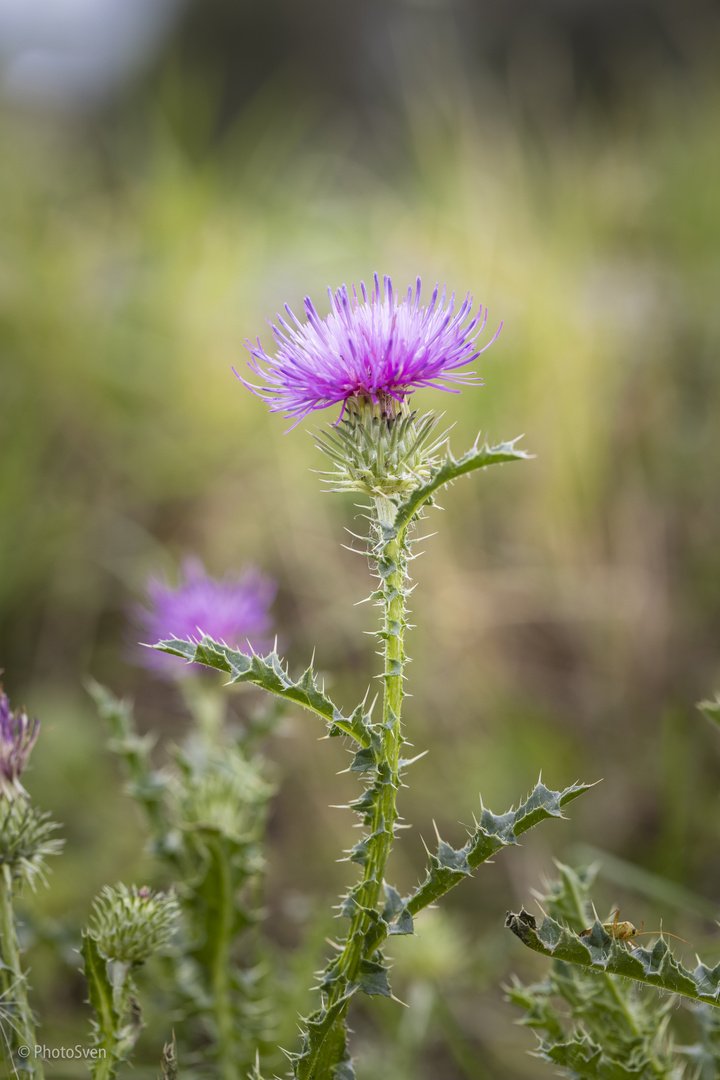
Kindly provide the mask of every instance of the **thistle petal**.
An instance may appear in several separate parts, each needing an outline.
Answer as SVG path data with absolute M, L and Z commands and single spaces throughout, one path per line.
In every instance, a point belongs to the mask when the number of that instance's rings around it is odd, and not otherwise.
M 153 644 L 157 641 L 174 637 L 184 640 L 199 640 L 205 632 L 235 648 L 250 648 L 264 654 L 272 648 L 272 621 L 268 610 L 276 592 L 276 582 L 250 566 L 237 576 L 228 575 L 219 580 L 210 577 L 199 559 L 191 558 L 184 561 L 176 588 L 163 579 L 151 579 L 147 587 L 149 605 L 136 608 L 136 619 L 147 642 Z M 160 673 L 173 677 L 184 672 L 181 661 L 149 649 L 143 649 L 136 654 L 144 665 Z
M 249 366 L 264 382 L 259 386 L 237 375 L 240 381 L 269 405 L 271 412 L 282 412 L 297 424 L 313 411 L 347 403 L 350 398 L 380 404 L 392 417 L 408 395 L 425 386 L 451 391 L 452 386 L 481 385 L 483 380 L 476 372 L 459 370 L 476 359 L 496 338 L 480 349 L 475 343 L 487 320 L 487 310 L 481 307 L 472 318 L 473 299 L 469 294 L 456 313 L 454 292 L 447 303 L 444 287 L 439 304 L 437 285 L 428 308 L 420 305 L 420 278 L 413 295 L 412 287 L 404 296 L 394 291 L 390 278 L 385 276 L 383 289 L 376 273 L 371 293 L 361 281 L 359 299 L 355 287 L 329 290 L 330 313 L 322 320 L 308 296 L 304 301 L 307 323 L 294 322 L 297 329 L 291 328 L 278 316 L 281 329 L 271 324 L 278 348 L 274 356 L 269 356 L 259 343 L 245 342 L 252 357 Z
M 19 795 L 27 795 L 19 779 L 26 768 L 30 753 L 37 739 L 40 724 L 37 719 L 31 721 L 24 708 L 12 711 L 0 684 L 0 800 L 4 797 L 10 800 Z

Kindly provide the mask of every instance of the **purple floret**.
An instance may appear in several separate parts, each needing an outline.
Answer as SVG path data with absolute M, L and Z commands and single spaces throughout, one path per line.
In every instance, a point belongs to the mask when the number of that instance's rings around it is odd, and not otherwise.
M 37 738 L 40 724 L 37 719 L 30 721 L 24 709 L 11 711 L 8 699 L 0 686 L 0 798 L 12 799 L 17 796 L 27 794 L 19 779 L 27 765 L 29 756 Z
M 271 650 L 273 642 L 271 634 L 272 626 L 269 609 L 277 590 L 275 582 L 250 566 L 237 576 L 228 575 L 219 580 L 208 576 L 200 559 L 191 558 L 184 561 L 178 585 L 174 588 L 165 581 L 154 579 L 148 583 L 147 591 L 150 607 L 140 607 L 137 612 L 146 644 L 152 644 L 173 638 L 199 641 L 203 633 L 244 653 L 250 650 L 263 654 Z M 172 678 L 185 672 L 182 659 L 150 649 L 143 649 L 141 658 L 146 667 Z
M 272 412 L 281 411 L 298 423 L 313 411 L 345 402 L 354 397 L 377 403 L 391 413 L 415 390 L 424 387 L 452 390 L 447 384 L 478 385 L 483 381 L 477 373 L 457 370 L 473 362 L 497 337 L 479 349 L 476 340 L 487 322 L 487 310 L 481 307 L 472 317 L 473 298 L 469 294 L 455 313 L 455 293 L 446 303 L 446 292 L 435 287 L 429 306 L 420 306 L 421 279 L 401 298 L 395 294 L 389 277 L 385 277 L 382 289 L 376 273 L 371 294 L 361 282 L 359 298 L 353 285 L 351 294 L 344 285 L 334 293 L 329 289 L 331 312 L 322 320 L 307 296 L 304 303 L 307 322 L 301 323 L 286 304 L 285 309 L 291 322 L 278 315 L 278 325 L 270 323 L 279 350 L 270 358 L 258 343 L 245 342 L 254 359 L 247 363 L 265 383 L 255 386 L 238 375 L 242 382 L 270 405 Z

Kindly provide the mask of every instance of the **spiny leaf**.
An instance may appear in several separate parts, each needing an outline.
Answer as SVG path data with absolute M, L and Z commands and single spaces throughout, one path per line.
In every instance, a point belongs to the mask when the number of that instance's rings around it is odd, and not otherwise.
M 543 982 L 524 987 L 516 978 L 508 992 L 509 999 L 526 1011 L 522 1023 L 543 1034 L 537 1055 L 560 1067 L 577 1080 L 679 1080 L 683 1073 L 667 1030 L 674 999 L 668 995 L 639 994 L 632 982 L 605 971 L 601 972 L 569 961 L 577 944 L 567 930 L 567 924 L 577 931 L 585 950 L 587 946 L 602 948 L 610 936 L 607 932 L 608 925 L 594 924 L 586 931 L 590 906 L 589 889 L 593 876 L 592 870 L 573 868 L 559 864 L 561 879 L 550 883 L 538 901 L 548 908 L 556 925 L 550 927 L 555 945 L 555 957 Z M 630 954 L 615 940 L 617 954 L 631 960 Z M 714 1080 L 716 1074 L 713 1070 L 701 1080 Z M 700 1006 L 715 1014 L 720 1012 L 708 1006 Z
M 561 792 L 551 791 L 540 782 L 525 802 L 517 809 L 499 817 L 484 809 L 479 823 L 466 844 L 460 850 L 439 839 L 437 854 L 429 853 L 429 865 L 425 881 L 404 902 L 404 922 L 397 922 L 398 929 L 393 929 L 384 918 L 365 934 L 364 956 L 371 957 L 390 933 L 411 932 L 410 925 L 413 916 L 438 899 L 470 874 L 478 866 L 504 847 L 514 844 L 519 835 L 548 817 L 562 817 L 562 808 L 594 785 L 573 784 Z M 350 893 L 343 906 L 349 908 Z
M 290 1059 L 293 1064 L 294 1076 L 299 1080 L 307 1080 L 316 1075 L 322 1075 L 319 1059 L 321 1054 L 327 1057 L 328 1066 L 347 1059 L 346 1050 L 346 1034 L 342 1022 L 349 1001 L 356 991 L 339 996 L 330 1008 L 322 1008 L 304 1020 L 305 1029 L 301 1054 L 291 1054 Z
M 344 734 L 352 737 L 365 748 L 371 743 L 371 720 L 361 704 L 347 719 L 326 695 L 320 685 L 311 664 L 297 681 L 292 679 L 275 651 L 264 657 L 235 650 L 204 635 L 198 643 L 174 638 L 160 642 L 153 646 L 157 650 L 184 658 L 188 662 L 200 663 L 229 674 L 231 683 L 249 682 L 285 699 L 296 703 L 324 718 L 328 724 L 330 735 Z
M 480 865 L 504 847 L 514 845 L 517 837 L 548 817 L 562 817 L 562 808 L 593 785 L 574 784 L 560 792 L 552 791 L 539 782 L 528 799 L 516 809 L 498 817 L 484 807 L 479 822 L 465 845 L 456 850 L 444 841 L 439 840 L 437 854 L 431 856 L 426 879 L 407 902 L 408 911 L 413 915 L 436 900 Z
M 508 913 L 505 925 L 528 947 L 546 956 L 602 972 L 619 975 L 697 1000 L 720 1006 L 720 963 L 712 969 L 700 962 L 693 973 L 675 959 L 665 940 L 661 936 L 652 949 L 636 948 L 631 951 L 605 931 L 604 927 L 596 921 L 588 935 L 581 937 L 548 916 L 538 925 L 534 916 L 523 909 L 518 914 Z
M 356 754 L 350 767 L 350 771 L 364 773 L 374 768 L 378 759 L 378 755 L 376 750 L 371 746 L 361 748 Z
M 414 934 L 414 925 L 412 917 L 406 906 L 400 914 L 396 921 L 389 926 L 388 932 L 389 936 L 400 935 L 410 935 Z
M 601 1080 L 645 1080 L 651 1076 L 658 1080 L 660 1076 L 666 1076 L 670 1080 L 671 1072 L 658 1073 L 657 1068 L 649 1072 L 647 1060 L 640 1056 L 639 1062 L 623 1061 L 612 1055 L 605 1052 L 593 1039 L 586 1035 L 572 1037 L 567 1042 L 557 1042 L 541 1041 L 536 1055 L 567 1070 L 570 1076 Z
M 367 960 L 361 961 L 358 975 L 351 985 L 351 989 L 358 989 L 368 995 L 376 995 L 390 997 L 392 994 L 389 983 L 387 970 L 382 964 Z
M 413 920 L 399 892 L 392 886 L 385 883 L 384 888 L 386 898 L 381 917 L 385 927 L 385 931 L 388 936 L 399 935 L 412 935 L 414 931 Z M 369 933 L 374 934 L 374 927 Z
M 515 449 L 515 444 L 519 440 L 515 439 L 490 448 L 486 443 L 480 447 L 474 447 L 460 458 L 456 460 L 449 451 L 445 460 L 442 464 L 434 468 L 428 480 L 414 489 L 406 498 L 399 502 L 394 526 L 397 533 L 407 524 L 417 511 L 432 495 L 435 491 L 459 477 L 472 471 L 492 465 L 518 460 L 528 460 L 531 456 L 527 452 Z
M 121 1018 L 113 1004 L 113 990 L 107 971 L 107 962 L 100 953 L 95 938 L 84 932 L 82 940 L 81 953 L 84 960 L 84 972 L 88 987 L 90 1005 L 95 1013 L 98 1032 L 101 1039 L 113 1035 L 118 1029 Z

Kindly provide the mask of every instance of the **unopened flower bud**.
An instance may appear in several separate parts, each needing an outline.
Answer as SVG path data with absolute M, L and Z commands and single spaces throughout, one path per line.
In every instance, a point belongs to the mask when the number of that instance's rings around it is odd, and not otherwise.
M 144 963 L 150 956 L 168 943 L 174 931 L 179 909 L 175 896 L 171 893 L 153 892 L 145 887 L 119 885 L 114 887 L 107 886 L 96 900 L 91 914 L 88 932 L 95 940 L 99 950 L 106 959 L 134 966 Z

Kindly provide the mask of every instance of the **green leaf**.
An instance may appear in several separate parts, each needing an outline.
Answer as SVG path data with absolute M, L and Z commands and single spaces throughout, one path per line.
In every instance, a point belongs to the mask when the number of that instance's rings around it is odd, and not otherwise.
M 371 957 L 390 933 L 410 933 L 411 918 L 470 875 L 474 869 L 504 847 L 514 845 L 518 836 L 548 817 L 563 817 L 562 808 L 594 785 L 574 784 L 560 792 L 551 791 L 539 782 L 528 799 L 517 809 L 499 817 L 484 809 L 480 820 L 465 846 L 457 850 L 440 838 L 436 854 L 429 853 L 429 864 L 424 882 L 404 901 L 403 918 L 397 922 L 397 929 L 392 929 L 384 917 L 365 934 L 364 956 Z M 346 897 L 341 913 L 352 914 Z
M 425 504 L 435 491 L 463 475 L 475 470 L 506 462 L 530 459 L 531 455 L 515 448 L 516 439 L 491 448 L 485 443 L 482 447 L 475 446 L 459 459 L 455 459 L 449 451 L 445 460 L 442 464 L 434 468 L 429 479 L 417 487 L 404 499 L 399 503 L 394 525 L 396 533 L 406 526 L 423 504 Z
M 230 675 L 230 683 L 250 682 L 271 693 L 300 705 L 325 719 L 329 726 L 329 735 L 343 734 L 348 735 L 367 748 L 371 742 L 372 728 L 369 715 L 361 704 L 347 719 L 325 694 L 311 664 L 298 680 L 292 680 L 275 651 L 264 657 L 242 653 L 205 635 L 199 642 L 187 641 L 174 638 L 160 642 L 153 646 L 157 650 L 184 658 L 188 662 L 201 663 Z
M 399 935 L 410 935 L 414 934 L 414 925 L 412 917 L 407 908 L 404 908 L 397 920 L 389 926 L 388 933 L 390 936 Z
M 355 755 L 352 763 L 350 766 L 350 771 L 363 773 L 372 770 L 376 765 L 378 758 L 376 750 L 371 746 L 361 748 Z
M 527 800 L 517 808 L 499 816 L 484 808 L 474 831 L 465 845 L 459 849 L 454 849 L 443 840 L 439 840 L 437 854 L 431 854 L 426 879 L 407 902 L 407 908 L 412 915 L 433 902 L 503 848 L 517 844 L 517 837 L 543 820 L 551 817 L 563 818 L 563 807 L 594 785 L 574 784 L 560 792 L 552 791 L 539 782 Z
M 387 935 L 409 935 L 414 933 L 413 919 L 398 891 L 392 886 L 385 883 L 384 887 L 386 900 L 381 917 L 387 925 Z
M 316 1076 L 321 1076 L 347 1059 L 346 1036 L 344 1017 L 349 1002 L 355 991 L 341 995 L 329 1008 L 322 1008 L 303 1020 L 304 1028 L 302 1052 L 288 1055 L 293 1065 L 294 1076 L 299 1080 L 311 1080 Z
M 551 1063 L 569 1070 L 570 1076 L 601 1080 L 643 1080 L 651 1075 L 658 1076 L 657 1071 L 649 1072 L 647 1061 L 641 1060 L 635 1065 L 625 1063 L 604 1052 L 603 1048 L 586 1035 L 572 1037 L 568 1042 L 541 1042 L 537 1054 Z
M 593 869 L 576 869 L 559 864 L 560 880 L 549 883 L 539 901 L 550 913 L 545 940 L 553 945 L 553 958 L 545 981 L 525 987 L 515 978 L 507 996 L 526 1013 L 521 1023 L 543 1033 L 537 1055 L 561 1068 L 576 1080 L 677 1080 L 684 1075 L 668 1025 L 676 1009 L 672 995 L 639 994 L 634 983 L 607 970 L 599 971 L 582 964 L 594 950 L 614 946 L 616 973 L 633 963 L 633 955 L 607 932 L 610 925 L 596 921 L 588 929 L 590 907 L 589 889 L 593 878 Z M 716 1074 L 713 1070 L 706 1076 L 694 1075 L 694 1080 L 714 1080 Z M 532 916 L 521 913 L 522 920 L 532 924 Z M 707 1006 L 699 1006 L 714 1014 L 720 1011 Z M 568 931 L 567 922 L 578 935 Z
M 113 988 L 108 975 L 106 959 L 100 954 L 95 938 L 83 932 L 81 951 L 84 961 L 84 973 L 88 984 L 89 1002 L 96 1015 L 99 1032 L 105 1037 L 113 1038 L 122 1019 L 113 1004 Z
M 392 994 L 389 983 L 387 970 L 382 964 L 368 960 L 362 960 L 358 975 L 351 985 L 351 989 L 358 989 L 368 995 L 376 995 L 390 997 Z
M 84 960 L 84 973 L 88 984 L 89 1000 L 95 1014 L 95 1045 L 105 1051 L 92 1068 L 94 1080 L 115 1080 L 118 1066 L 129 1059 L 142 1026 L 140 1010 L 136 1002 L 128 996 L 127 967 L 119 964 L 113 965 L 118 977 L 114 986 L 111 979 L 108 964 L 101 954 L 95 940 L 88 933 L 83 933 L 81 950 Z
M 518 913 L 508 913 L 505 925 L 528 947 L 546 956 L 606 973 L 618 975 L 680 995 L 720 1006 L 720 964 L 710 970 L 701 961 L 692 973 L 675 959 L 665 940 L 661 936 L 651 949 L 636 947 L 632 951 L 606 931 L 602 924 L 596 921 L 587 935 L 580 936 L 550 917 L 546 917 L 539 925 L 533 915 L 523 909 Z

